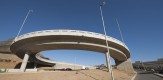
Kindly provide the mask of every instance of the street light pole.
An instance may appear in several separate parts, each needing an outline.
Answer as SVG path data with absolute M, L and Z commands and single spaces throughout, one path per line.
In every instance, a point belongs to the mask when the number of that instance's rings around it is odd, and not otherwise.
M 21 26 L 17 34 L 17 35 L 14 40 L 14 42 L 19 35 L 24 26 L 25 23 L 27 19 L 29 14 L 31 13 L 29 12 L 33 12 L 33 10 L 29 10 Z
M 123 43 L 125 43 L 123 38 L 122 31 L 121 29 L 118 21 L 117 18 L 115 19 L 120 33 L 121 38 Z
M 105 22 L 103 16 L 102 6 L 106 3 L 104 1 L 103 4 L 100 5 L 100 11 L 101 17 L 103 28 L 103 30 L 105 35 L 105 39 L 107 50 L 106 57 L 107 63 L 106 61 L 107 65 L 108 69 L 109 67 L 109 72 L 112 80 L 114 80 L 113 72 L 112 72 L 111 59 L 110 60 L 111 56 L 110 58 L 110 52 L 108 43 L 107 39 L 106 30 Z

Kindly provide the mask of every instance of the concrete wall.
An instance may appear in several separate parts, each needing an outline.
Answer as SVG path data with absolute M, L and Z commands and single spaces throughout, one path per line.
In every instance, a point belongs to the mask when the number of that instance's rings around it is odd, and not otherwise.
M 58 64 L 54 65 L 54 69 L 61 69 L 66 68 L 70 68 L 74 70 L 78 69 L 82 69 L 85 68 L 81 65 L 71 64 L 64 64 L 60 63 L 62 64 L 56 63 Z
M 3 69 L 3 68 L 6 69 L 14 69 L 18 64 L 22 62 L 22 59 L 21 59 L 15 55 L 16 54 L 11 53 L 10 49 L 10 45 L 11 45 L 13 39 L 9 39 L 5 41 L 0 41 L 0 68 Z
M 10 54 L 0 53 L 0 68 L 3 69 L 1 68 L 10 69 L 8 68 L 13 69 L 14 69 L 18 64 L 22 62 L 22 60 L 15 55 L 14 54 Z
M 128 59 L 125 61 L 124 62 L 115 60 L 116 66 L 117 69 L 123 71 L 130 73 L 134 73 L 134 70 L 130 59 Z
M 71 68 L 72 70 L 83 69 L 96 69 L 96 67 L 91 66 L 87 66 L 75 64 L 65 63 L 57 63 L 54 65 L 54 69 L 58 69 Z

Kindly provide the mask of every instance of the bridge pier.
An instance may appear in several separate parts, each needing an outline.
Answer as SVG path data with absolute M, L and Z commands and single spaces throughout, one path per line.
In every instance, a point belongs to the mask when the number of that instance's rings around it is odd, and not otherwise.
M 21 72 L 25 72 L 25 71 L 29 57 L 29 54 L 27 52 L 24 56 L 20 69 Z
M 108 53 L 106 51 L 105 56 L 106 62 L 106 66 L 108 69 L 109 71 L 109 62 L 108 57 Z
M 129 59 L 125 60 L 127 61 L 121 61 L 115 60 L 116 66 L 117 69 L 123 71 L 130 73 L 134 73 L 134 71 L 131 60 Z
M 37 63 L 35 61 L 34 63 L 34 69 L 38 68 L 37 67 Z

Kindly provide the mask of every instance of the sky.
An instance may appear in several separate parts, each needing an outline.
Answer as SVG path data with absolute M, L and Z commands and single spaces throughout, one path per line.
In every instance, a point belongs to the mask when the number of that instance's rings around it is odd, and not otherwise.
M 23 21 L 29 9 L 33 11 L 29 16 L 20 34 L 20 35 L 26 33 L 34 31 L 52 29 L 69 29 L 82 30 L 100 33 L 103 33 L 101 18 L 100 16 L 99 3 L 102 0 L 0 0 L 0 42 L 16 36 Z M 163 58 L 163 35 L 162 37 L 163 31 L 163 0 L 105 0 L 106 4 L 102 7 L 104 18 L 106 25 L 107 35 L 111 36 L 120 40 L 121 40 L 120 34 L 115 20 L 117 18 L 119 22 L 122 32 L 125 44 L 130 48 L 132 62 L 139 60 L 144 61 L 149 61 L 156 60 L 159 58 Z M 58 61 L 67 62 L 65 61 L 74 63 L 75 55 L 77 58 L 76 62 L 79 64 L 91 65 L 105 63 L 104 55 L 96 52 L 76 50 L 56 50 L 54 51 L 49 51 L 43 52 L 48 57 L 54 60 Z M 65 58 L 61 58 L 60 55 L 65 55 Z M 70 57 L 71 54 L 74 57 Z M 91 56 L 87 58 L 86 56 Z

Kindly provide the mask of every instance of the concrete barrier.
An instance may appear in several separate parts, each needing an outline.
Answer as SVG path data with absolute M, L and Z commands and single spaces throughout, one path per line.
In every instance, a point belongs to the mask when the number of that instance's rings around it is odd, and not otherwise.
M 2 73 L 6 72 L 6 69 L 0 69 L 0 73 Z
M 20 69 L 7 69 L 6 72 L 20 72 Z
M 26 69 L 25 72 L 37 72 L 39 70 L 35 69 Z

